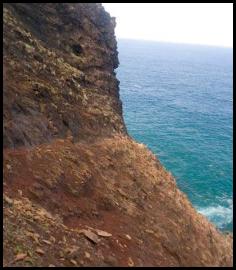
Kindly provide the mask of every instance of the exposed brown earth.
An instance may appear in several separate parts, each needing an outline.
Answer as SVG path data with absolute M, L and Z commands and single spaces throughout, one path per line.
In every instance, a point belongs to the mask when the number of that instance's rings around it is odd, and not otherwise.
M 4 174 L 3 184 L 4 190 L 4 266 L 232 266 L 232 237 L 221 233 L 204 217 L 196 212 L 185 195 L 177 187 L 173 177 L 144 145 L 136 143 L 127 133 L 123 119 L 118 83 L 114 71 L 118 64 L 116 45 L 114 34 L 114 20 L 104 10 L 100 4 L 61 4 L 4 4 L 4 162 L 3 166 Z

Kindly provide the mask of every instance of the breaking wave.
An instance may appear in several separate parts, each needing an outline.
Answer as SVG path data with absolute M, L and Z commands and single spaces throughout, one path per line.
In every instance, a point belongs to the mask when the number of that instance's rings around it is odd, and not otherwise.
M 214 222 L 219 229 L 228 228 L 231 226 L 232 226 L 233 218 L 233 205 L 232 200 L 227 200 L 227 202 L 228 206 L 224 206 L 220 205 L 206 207 L 202 208 L 197 208 L 198 212 L 207 217 L 210 221 Z

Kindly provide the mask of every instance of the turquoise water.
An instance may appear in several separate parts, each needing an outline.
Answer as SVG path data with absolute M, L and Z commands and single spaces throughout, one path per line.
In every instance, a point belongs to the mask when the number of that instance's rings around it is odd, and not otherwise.
M 117 70 L 117 76 L 120 81 L 120 93 L 123 104 L 124 118 L 130 135 L 138 141 L 146 144 L 159 158 L 162 163 L 175 177 L 179 188 L 185 192 L 198 211 L 205 215 L 222 230 L 232 230 L 232 161 L 233 157 L 232 148 L 232 97 L 233 93 L 232 64 L 232 49 L 226 48 L 204 46 L 162 43 L 142 41 L 118 40 L 118 46 L 120 66 Z

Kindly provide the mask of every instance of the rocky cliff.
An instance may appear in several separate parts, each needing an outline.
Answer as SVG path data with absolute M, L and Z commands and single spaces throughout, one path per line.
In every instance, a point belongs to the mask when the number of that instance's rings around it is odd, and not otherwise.
M 205 218 L 196 212 L 185 195 L 177 187 L 173 177 L 144 145 L 137 143 L 128 136 L 123 119 L 121 102 L 119 98 L 119 84 L 114 71 L 118 66 L 118 56 L 114 34 L 115 21 L 104 9 L 101 4 L 62 4 L 17 3 L 19 4 L 4 4 L 3 73 L 3 110 L 4 160 L 3 165 L 4 207 L 4 266 L 232 266 L 232 237 L 222 234 Z

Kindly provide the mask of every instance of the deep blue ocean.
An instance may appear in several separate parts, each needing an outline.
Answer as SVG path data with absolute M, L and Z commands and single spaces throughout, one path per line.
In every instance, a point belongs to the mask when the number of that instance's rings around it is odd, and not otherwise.
M 118 40 L 118 46 L 120 66 L 117 70 L 117 76 L 120 81 L 120 96 L 123 103 L 123 112 L 129 134 L 138 141 L 147 145 L 158 157 L 162 163 L 175 177 L 179 188 L 186 193 L 189 199 L 199 212 L 205 215 L 222 230 L 232 230 L 232 175 L 233 171 L 232 164 L 233 155 L 232 146 L 232 136 L 233 130 L 232 126 L 233 74 L 232 49 L 208 46 L 179 44 L 129 40 Z

